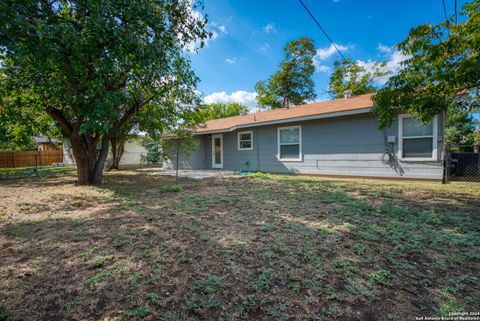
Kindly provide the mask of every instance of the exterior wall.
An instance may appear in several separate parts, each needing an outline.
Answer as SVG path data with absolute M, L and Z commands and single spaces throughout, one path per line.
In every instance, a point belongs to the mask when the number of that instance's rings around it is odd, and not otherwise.
M 143 155 L 145 156 L 147 152 L 145 148 L 140 143 L 139 139 L 133 139 L 126 142 L 124 148 L 124 153 L 120 161 L 120 165 L 138 165 L 142 163 L 142 159 L 141 156 Z M 111 151 L 109 151 L 109 155 L 107 159 L 111 159 Z
M 209 167 L 206 166 L 205 159 L 205 151 L 206 143 L 205 145 L 206 136 L 199 136 L 194 138 L 198 147 L 193 151 L 188 154 L 190 155 L 185 155 L 185 153 L 180 153 L 179 158 L 179 169 L 206 169 L 211 167 L 211 162 Z M 175 168 L 175 164 L 176 160 L 174 151 L 167 151 L 168 159 L 164 163 L 164 167 L 169 168 Z
M 141 158 L 142 155 L 146 155 L 147 151 L 140 143 L 139 139 L 133 138 L 135 139 L 130 140 L 125 143 L 124 149 L 124 153 L 120 162 L 120 165 L 138 165 L 142 163 Z M 75 163 L 72 152 L 70 148 L 70 142 L 66 139 L 63 144 L 63 163 L 69 165 L 74 165 Z M 109 159 L 111 159 L 111 151 L 109 151 L 109 155 L 107 157 L 107 164 L 109 163 Z
M 238 151 L 237 131 L 223 133 L 224 170 L 255 170 L 271 172 L 358 176 L 418 178 L 431 179 L 442 179 L 442 166 L 441 155 L 443 144 L 443 130 L 442 117 L 439 116 L 438 134 L 437 161 L 404 161 L 398 160 L 398 119 L 384 132 L 378 129 L 378 120 L 370 114 L 347 116 L 330 119 L 315 120 L 298 123 L 293 123 L 247 128 L 243 128 L 239 131 L 253 130 L 253 151 Z M 277 127 L 302 125 L 302 149 L 303 157 L 302 161 L 281 161 L 277 159 Z M 388 136 L 396 136 L 396 141 L 393 145 L 394 161 L 387 164 L 382 161 L 385 150 L 385 143 Z M 212 169 L 211 140 L 208 135 L 201 135 L 204 142 L 205 168 Z

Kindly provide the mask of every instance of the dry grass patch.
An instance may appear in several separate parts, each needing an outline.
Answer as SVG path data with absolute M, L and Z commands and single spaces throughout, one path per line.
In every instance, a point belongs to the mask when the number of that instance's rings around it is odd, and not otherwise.
M 102 187 L 75 186 L 72 174 L 2 181 L 0 187 L 0 320 L 231 320 L 409 320 L 416 316 L 447 315 L 451 312 L 480 310 L 480 290 L 478 286 L 480 271 L 480 186 L 473 184 L 451 184 L 373 181 L 363 180 L 336 180 L 306 177 L 257 174 L 245 177 L 207 179 L 203 181 L 181 180 L 181 188 L 174 185 L 174 179 L 130 171 L 107 173 Z

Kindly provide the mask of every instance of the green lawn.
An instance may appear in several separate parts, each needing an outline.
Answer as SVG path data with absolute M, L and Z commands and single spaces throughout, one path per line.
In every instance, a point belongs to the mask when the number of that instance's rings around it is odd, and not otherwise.
M 34 167 L 10 168 L 0 168 L 0 179 L 12 179 L 26 177 L 43 176 L 47 176 L 57 174 L 61 174 L 70 172 L 74 171 L 74 167 L 62 166 L 40 166 L 36 168 Z
M 74 173 L 0 182 L 0 320 L 169 320 L 412 320 L 420 316 L 446 316 L 453 312 L 480 311 L 480 184 L 452 184 L 323 179 L 310 177 L 257 174 L 197 181 L 182 179 L 181 187 L 173 186 L 175 179 L 130 171 L 107 173 L 102 187 L 74 186 Z

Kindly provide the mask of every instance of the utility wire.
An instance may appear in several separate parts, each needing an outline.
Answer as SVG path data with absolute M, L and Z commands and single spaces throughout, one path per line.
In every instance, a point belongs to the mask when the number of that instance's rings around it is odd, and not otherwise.
M 455 20 L 455 24 L 457 24 L 457 0 L 454 0 L 454 12 Z
M 445 0 L 442 0 L 443 9 L 445 18 L 445 20 L 448 20 L 446 9 L 445 2 Z
M 322 27 L 302 0 L 299 0 L 299 1 L 307 12 L 309 14 L 316 24 L 324 34 L 334 47 L 343 59 L 345 60 L 345 58 L 344 56 L 327 33 Z

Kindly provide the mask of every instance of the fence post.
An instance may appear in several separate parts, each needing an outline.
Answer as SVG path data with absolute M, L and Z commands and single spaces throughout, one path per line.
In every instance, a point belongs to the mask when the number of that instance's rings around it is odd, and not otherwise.
M 37 150 L 37 154 L 33 155 L 35 156 L 35 174 L 38 178 L 38 159 L 39 153 Z
M 15 168 L 15 154 L 13 151 L 11 155 L 12 155 L 12 167 Z

